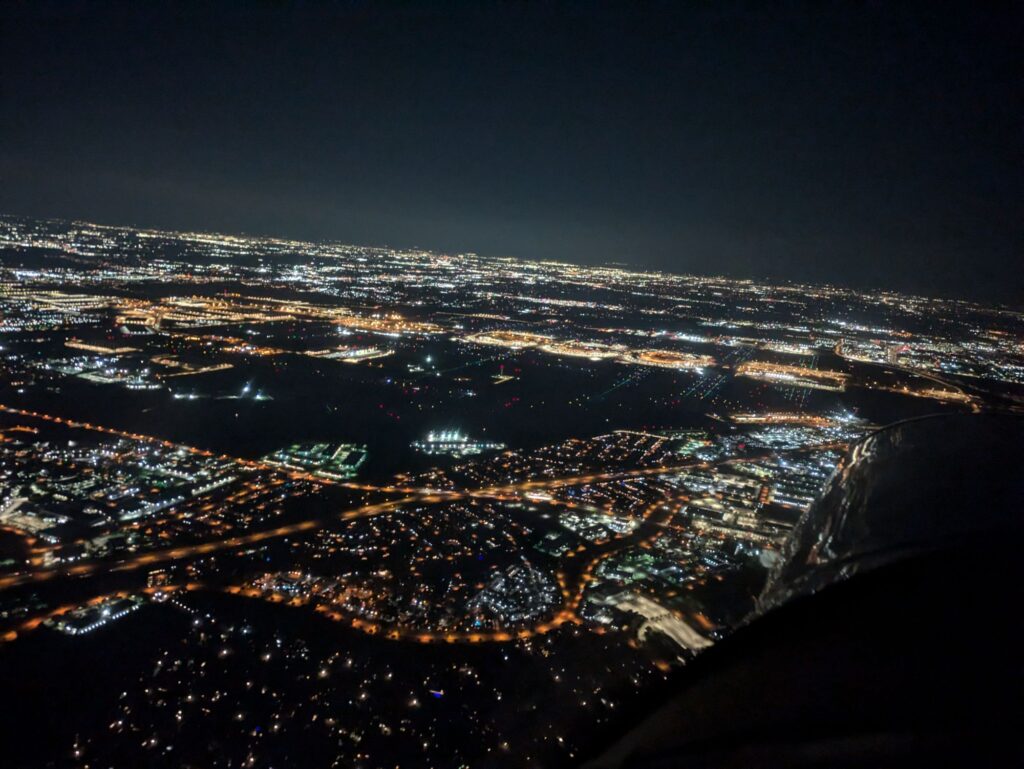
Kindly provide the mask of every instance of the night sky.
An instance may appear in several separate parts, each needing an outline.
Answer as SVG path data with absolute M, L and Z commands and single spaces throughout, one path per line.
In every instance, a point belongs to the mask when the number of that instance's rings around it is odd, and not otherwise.
M 204 3 L 48 3 L 7 1 L 0 14 L 0 212 L 156 227 L 198 229 L 597 263 L 613 262 L 685 272 L 881 287 L 1024 304 L 1023 4 L 788 3 L 598 4 L 258 3 L 246 12 L 211 11 Z

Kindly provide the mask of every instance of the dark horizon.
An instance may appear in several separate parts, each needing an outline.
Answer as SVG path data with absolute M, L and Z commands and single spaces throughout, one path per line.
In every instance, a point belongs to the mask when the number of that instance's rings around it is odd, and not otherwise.
M 169 230 L 194 230 L 593 264 L 617 263 L 635 269 L 896 291 L 1020 306 L 1019 262 L 1024 249 L 1024 185 L 1019 125 L 1022 15 L 1019 5 L 790 6 L 768 10 L 754 4 L 677 7 L 671 4 L 453 5 L 439 11 L 415 4 L 262 4 L 243 13 L 185 5 L 14 3 L 0 12 L 0 106 L 0 209 L 7 214 Z

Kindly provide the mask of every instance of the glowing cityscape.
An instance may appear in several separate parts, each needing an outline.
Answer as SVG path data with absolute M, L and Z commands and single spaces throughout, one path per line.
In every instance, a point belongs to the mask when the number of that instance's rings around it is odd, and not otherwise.
M 790 534 L 843 465 L 850 445 L 880 425 L 927 414 L 1020 410 L 1024 404 L 1024 314 L 957 300 L 484 257 L 3 217 L 0 221 L 0 340 L 3 368 L 0 383 L 0 651 L 46 649 L 101 675 L 93 730 L 77 729 L 62 748 L 77 766 L 142 765 L 163 751 L 198 762 L 190 751 L 216 733 L 225 766 L 267 766 L 300 748 L 311 766 L 561 766 L 576 759 L 589 734 L 751 618 L 768 572 L 779 563 Z M 116 672 L 92 661 L 116 653 Z

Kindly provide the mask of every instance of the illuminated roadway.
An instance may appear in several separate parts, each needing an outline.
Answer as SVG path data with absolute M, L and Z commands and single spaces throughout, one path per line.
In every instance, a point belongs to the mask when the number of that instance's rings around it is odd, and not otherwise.
M 132 571 L 144 567 L 203 556 L 220 551 L 236 549 L 278 538 L 311 532 L 337 521 L 369 517 L 393 511 L 413 502 L 436 503 L 473 498 L 518 498 L 533 491 L 661 474 L 709 464 L 699 460 L 690 460 L 682 463 L 488 486 L 465 490 L 415 489 L 332 483 L 329 479 L 302 473 L 288 474 L 328 485 L 343 485 L 365 490 L 406 492 L 401 498 L 367 504 L 332 514 L 217 540 L 147 552 L 119 561 L 99 561 L 63 568 L 34 570 L 0 578 L 0 590 L 50 580 L 64 576 L 80 577 L 97 574 Z M 568 622 L 580 623 L 577 611 L 585 586 L 598 562 L 611 551 L 652 537 L 658 532 L 650 527 L 640 532 L 659 509 L 668 509 L 663 498 L 649 506 L 642 515 L 644 522 L 637 532 L 602 543 L 611 547 L 587 547 L 601 551 L 587 563 L 570 587 L 564 572 L 559 572 L 558 579 L 563 601 L 561 609 L 554 617 L 532 627 L 508 631 L 435 633 L 423 630 L 386 627 L 340 614 L 324 604 L 316 606 L 316 611 L 335 621 L 346 621 L 356 629 L 389 638 L 429 642 L 465 642 L 508 641 L 547 632 Z M 210 452 L 135 433 L 131 433 L 0 405 L 0 411 L 60 424 L 183 449 L 204 456 L 218 456 Z M 69 606 L 50 611 L 19 625 L 20 630 L 34 629 L 45 618 L 55 616 L 73 608 Z M 237 462 L 241 465 L 280 472 L 280 468 L 258 462 L 219 455 L 223 459 Z M 829 443 L 800 448 L 799 452 L 846 448 L 846 444 Z M 760 460 L 776 452 L 768 452 L 721 462 L 725 464 Z M 261 596 L 261 592 L 240 587 L 226 588 L 234 594 Z M 570 506 L 574 504 L 558 500 L 544 500 L 550 504 Z M 2 640 L 11 640 L 18 634 L 12 630 Z M 304 601 L 293 599 L 290 605 L 305 605 Z M 190 584 L 189 589 L 201 589 L 204 585 Z M 98 602 L 111 593 L 91 599 Z
M 147 552 L 119 561 L 99 561 L 62 568 L 36 570 L 0 578 L 0 590 L 26 584 L 45 581 L 60 576 L 83 576 L 96 573 L 128 571 L 143 567 L 202 556 L 221 551 L 240 548 L 270 540 L 314 531 L 339 520 L 349 520 L 367 517 L 393 511 L 412 502 L 435 503 L 454 501 L 470 498 L 503 498 L 538 490 L 649 475 L 654 475 L 705 464 L 699 461 L 691 461 L 681 464 L 552 479 L 497 486 L 492 486 L 466 491 L 442 491 L 424 489 L 397 499 L 372 503 L 324 516 L 287 524 L 272 528 L 200 543 Z

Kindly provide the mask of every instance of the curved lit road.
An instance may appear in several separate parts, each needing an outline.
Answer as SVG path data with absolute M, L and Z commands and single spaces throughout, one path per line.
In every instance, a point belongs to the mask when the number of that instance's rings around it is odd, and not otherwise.
M 240 548 L 266 541 L 315 531 L 333 523 L 384 514 L 415 502 L 431 504 L 468 499 L 521 499 L 524 495 L 549 489 L 669 473 L 688 468 L 710 466 L 706 461 L 691 460 L 680 463 L 490 486 L 464 490 L 446 490 L 343 484 L 305 473 L 284 472 L 291 477 L 305 479 L 326 485 L 339 485 L 360 490 L 405 494 L 399 498 L 367 504 L 335 513 L 254 532 L 194 544 L 147 552 L 116 561 L 97 561 L 64 568 L 37 569 L 0 578 L 0 590 L 67 577 L 82 577 L 131 571 L 150 566 L 200 557 L 213 553 Z M 586 586 L 598 562 L 611 553 L 656 536 L 659 526 L 669 508 L 667 499 L 659 499 L 644 510 L 641 526 L 631 534 L 587 546 L 581 551 L 570 552 L 567 557 L 583 556 L 572 580 L 561 569 L 557 575 L 563 604 L 554 616 L 534 626 L 507 631 L 477 632 L 434 632 L 411 628 L 387 627 L 336 612 L 329 605 L 316 605 L 315 610 L 330 619 L 344 622 L 361 631 L 392 639 L 423 642 L 500 642 L 531 637 L 568 623 L 579 623 L 578 609 Z M 0 405 L 0 411 L 72 427 L 184 449 L 198 455 L 223 458 L 247 467 L 283 472 L 280 467 L 213 453 L 155 438 Z M 21 631 L 33 629 L 46 619 L 66 612 L 82 603 L 59 607 L 25 621 L 0 639 L 11 640 Z M 809 446 L 789 453 L 798 453 L 845 448 L 845 444 L 828 443 Z M 760 460 L 777 453 L 768 451 L 718 463 L 727 464 Z M 243 587 L 228 587 L 228 593 L 267 598 L 259 591 Z M 573 507 L 574 503 L 557 500 L 544 500 L 550 504 Z M 124 592 L 119 592 L 93 596 L 92 603 Z M 183 587 L 190 589 L 207 589 L 204 585 L 194 583 Z M 289 605 L 306 605 L 295 598 Z

